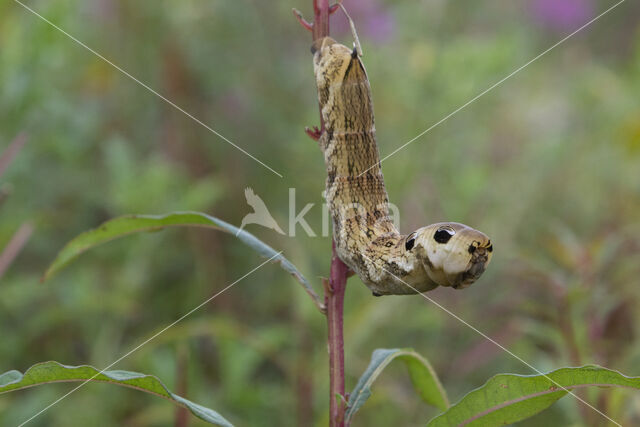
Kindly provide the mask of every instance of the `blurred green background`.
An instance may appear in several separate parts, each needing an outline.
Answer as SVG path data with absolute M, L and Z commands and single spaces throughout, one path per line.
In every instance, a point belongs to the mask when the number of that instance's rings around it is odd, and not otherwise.
M 320 235 L 325 172 L 321 152 L 302 130 L 319 122 L 308 36 L 292 18 L 292 6 L 311 16 L 311 0 L 281 1 L 28 1 L 32 8 L 284 175 L 281 179 L 15 3 L 0 1 L 0 149 L 23 131 L 29 139 L 1 179 L 5 196 L 0 211 L 0 248 L 27 221 L 36 230 L 0 281 L 0 373 L 47 360 L 104 367 L 263 261 L 233 237 L 213 231 L 178 229 L 127 237 L 89 252 L 49 283 L 39 284 L 39 277 L 67 240 L 111 217 L 129 213 L 157 214 L 177 210 L 201 210 L 237 225 L 249 211 L 243 189 L 253 187 L 286 232 L 289 214 L 289 188 L 296 188 L 296 212 L 313 202 L 306 221 Z M 640 4 L 628 1 L 467 107 L 382 164 L 390 198 L 399 208 L 403 233 L 440 220 L 461 221 L 488 233 L 497 251 L 483 278 L 464 292 L 440 288 L 429 295 L 542 371 L 594 362 L 630 375 L 640 375 L 640 346 L 636 343 L 640 290 Z M 357 25 L 374 97 L 380 153 L 385 156 L 609 7 L 613 2 L 591 0 L 551 1 L 387 1 L 343 0 Z M 236 424 L 269 426 L 326 425 L 329 395 L 325 321 L 296 282 L 277 266 L 267 265 L 114 367 L 157 375 L 169 388 L 219 412 Z M 531 370 L 419 296 L 374 298 L 356 277 L 349 280 L 345 310 L 346 388 L 352 389 L 375 348 L 412 347 L 432 362 L 453 402 L 501 371 L 528 374 Z M 102 384 L 89 384 L 29 423 L 35 426 L 91 425 L 172 426 L 175 408 L 168 402 L 135 391 Z M 385 370 L 354 426 L 420 426 L 437 413 L 417 397 L 401 364 Z M 299 225 L 293 238 L 251 224 L 246 229 L 284 253 L 320 289 L 320 277 L 329 275 L 330 237 L 308 236 Z M 0 396 L 0 425 L 17 425 L 74 387 L 60 383 Z M 640 394 L 630 391 L 590 392 L 589 401 L 625 425 L 640 425 Z M 605 419 L 580 409 L 575 399 L 567 398 L 523 425 L 598 425 Z M 332 34 L 350 45 L 349 29 L 339 15 Z M 191 426 L 204 424 L 191 416 Z

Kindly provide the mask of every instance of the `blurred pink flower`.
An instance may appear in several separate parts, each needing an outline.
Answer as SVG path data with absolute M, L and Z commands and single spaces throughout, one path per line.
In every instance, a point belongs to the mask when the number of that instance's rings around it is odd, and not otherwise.
M 359 37 L 364 40 L 372 40 L 377 43 L 383 43 L 388 40 L 393 36 L 395 24 L 393 17 L 386 8 L 379 0 L 343 0 L 343 4 L 351 17 L 354 21 Z M 350 35 L 350 28 L 347 20 L 342 11 L 340 9 L 332 18 L 331 23 L 332 29 L 332 33 L 341 37 Z
M 593 0 L 534 0 L 532 6 L 532 10 L 538 22 L 543 25 L 558 31 L 566 31 L 573 30 L 587 22 L 592 17 L 593 11 Z

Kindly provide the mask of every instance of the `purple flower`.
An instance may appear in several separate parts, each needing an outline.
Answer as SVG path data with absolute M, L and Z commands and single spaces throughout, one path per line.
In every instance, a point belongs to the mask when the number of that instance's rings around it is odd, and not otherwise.
M 351 17 L 354 21 L 359 37 L 365 40 L 372 40 L 377 43 L 383 43 L 391 38 L 394 32 L 394 21 L 393 17 L 378 0 L 346 0 L 342 2 Z M 346 36 L 350 34 L 350 29 L 348 21 L 340 9 L 331 18 L 332 33 L 342 36 Z
M 534 0 L 532 7 L 532 11 L 539 23 L 558 31 L 567 31 L 574 30 L 588 21 L 592 17 L 593 11 L 593 0 Z

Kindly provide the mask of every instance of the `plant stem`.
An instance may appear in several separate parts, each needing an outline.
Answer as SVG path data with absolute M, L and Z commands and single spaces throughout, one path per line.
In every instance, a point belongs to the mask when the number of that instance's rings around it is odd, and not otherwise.
M 12 263 L 25 246 L 34 230 L 34 226 L 28 222 L 24 222 L 14 234 L 9 242 L 6 246 L 0 253 L 0 279 Z
M 332 249 L 332 258 L 329 283 L 325 283 L 325 304 L 327 308 L 329 364 L 330 372 L 330 427 L 344 427 L 345 401 L 344 356 L 343 323 L 343 310 L 348 268 L 338 257 L 333 242 Z
M 188 374 L 188 348 L 184 343 L 180 343 L 176 351 L 176 372 L 177 388 L 176 392 L 183 397 L 187 396 L 188 390 L 187 378 Z M 188 409 L 179 405 L 176 409 L 174 417 L 174 427 L 187 427 L 189 423 L 189 419 L 190 415 Z
M 314 16 L 312 35 L 314 41 L 324 37 L 329 36 L 329 0 L 313 0 Z
M 328 325 L 328 344 L 330 379 L 330 427 L 343 427 L 345 410 L 344 350 L 343 329 L 343 317 L 344 297 L 349 269 L 339 258 L 335 249 L 335 242 L 332 241 L 332 256 L 329 281 L 324 280 L 326 313 Z M 312 26 L 312 35 L 314 41 L 329 35 L 329 21 L 330 13 L 329 0 L 313 0 L 314 19 Z M 325 129 L 321 117 L 321 129 Z

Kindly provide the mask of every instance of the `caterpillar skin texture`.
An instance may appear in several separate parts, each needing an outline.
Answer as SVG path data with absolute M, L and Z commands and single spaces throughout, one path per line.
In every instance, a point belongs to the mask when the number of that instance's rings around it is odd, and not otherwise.
M 388 198 L 384 183 L 375 136 L 375 127 L 370 85 L 363 65 L 356 52 L 330 38 L 326 37 L 315 42 L 312 48 L 315 76 L 324 127 L 318 142 L 324 154 L 327 171 L 326 196 L 333 223 L 333 234 L 338 255 L 361 279 L 375 295 L 395 295 L 429 291 L 439 286 L 449 286 L 458 289 L 467 287 L 480 277 L 491 259 L 493 248 L 489 238 L 481 232 L 460 223 L 437 223 L 423 227 L 407 235 L 400 235 L 389 216 Z

